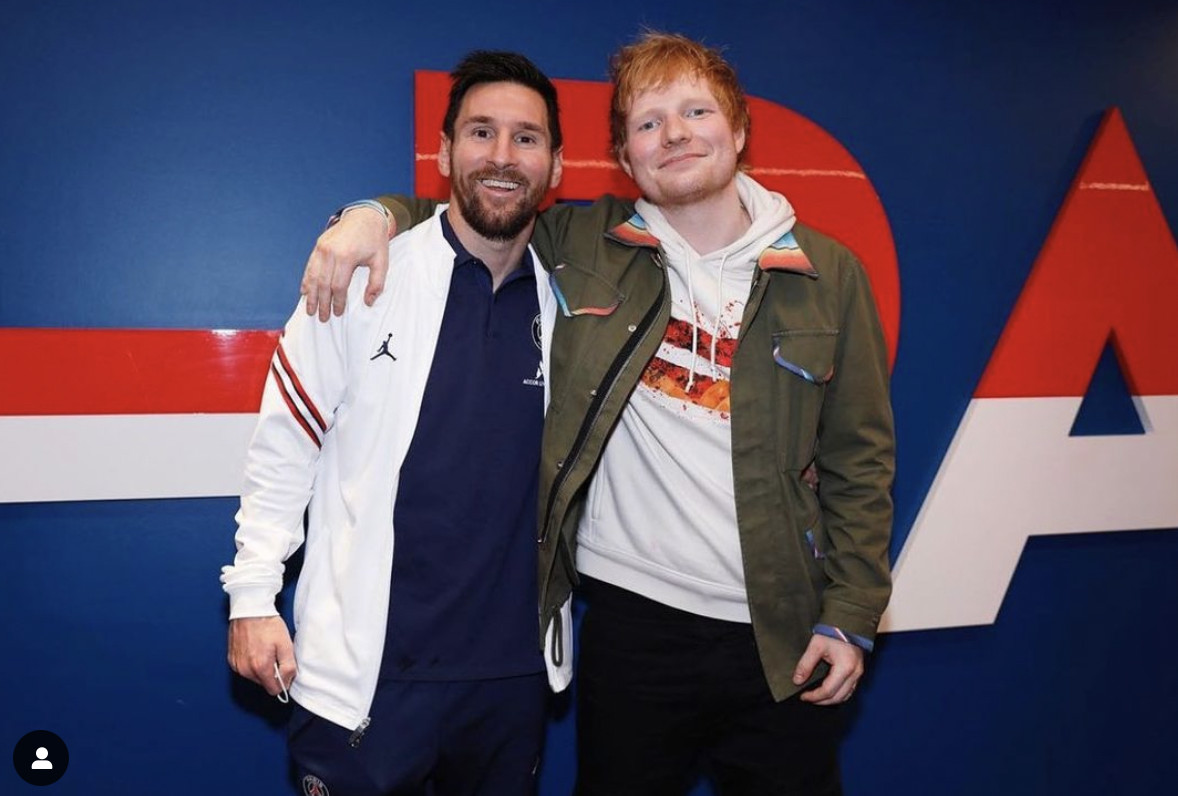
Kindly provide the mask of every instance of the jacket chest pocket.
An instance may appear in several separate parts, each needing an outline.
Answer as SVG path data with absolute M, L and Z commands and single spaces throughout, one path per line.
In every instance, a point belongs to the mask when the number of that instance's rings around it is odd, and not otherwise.
M 549 274 L 549 284 L 558 305 L 558 314 L 555 323 L 550 374 L 552 389 L 549 412 L 559 412 L 570 399 L 575 406 L 590 401 L 587 384 L 597 385 L 600 374 L 604 373 L 625 339 L 625 333 L 619 330 L 625 328 L 627 311 L 631 309 L 626 303 L 627 297 L 617 285 L 590 270 L 569 262 L 561 262 Z
M 600 317 L 612 315 L 626 297 L 615 284 L 592 272 L 575 265 L 561 262 L 549 274 L 549 283 L 563 316 L 569 318 L 584 316 Z
M 773 380 L 776 435 L 782 468 L 786 470 L 802 470 L 811 462 L 817 450 L 820 418 L 828 386 L 836 376 L 834 365 L 839 330 L 828 328 L 809 328 L 774 332 L 772 339 Z

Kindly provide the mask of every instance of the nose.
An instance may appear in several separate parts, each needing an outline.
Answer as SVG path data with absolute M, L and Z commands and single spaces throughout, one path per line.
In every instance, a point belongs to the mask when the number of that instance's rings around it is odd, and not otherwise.
M 499 135 L 496 136 L 489 155 L 490 161 L 500 167 L 511 165 L 514 163 L 515 148 L 510 135 Z
M 671 146 L 682 142 L 686 140 L 690 137 L 690 130 L 685 120 L 677 115 L 670 115 L 664 121 L 661 128 L 663 135 L 663 142 L 664 146 Z

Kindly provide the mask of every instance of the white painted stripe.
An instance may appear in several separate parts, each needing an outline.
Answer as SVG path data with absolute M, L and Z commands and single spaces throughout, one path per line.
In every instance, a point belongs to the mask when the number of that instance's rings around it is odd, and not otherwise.
M 830 177 L 860 179 L 867 180 L 866 175 L 861 172 L 846 170 L 807 169 L 762 167 L 754 167 L 748 170 L 751 175 L 758 176 L 790 176 L 813 177 Z
M 895 589 L 881 632 L 993 624 L 1028 536 L 1178 527 L 1178 490 L 1173 489 L 1178 466 L 1178 395 L 1136 399 L 1147 434 L 1097 437 L 1067 437 L 1082 398 L 973 399 L 905 544 L 894 573 Z M 235 496 L 240 491 L 246 448 L 256 422 L 255 414 L 199 414 L 0 417 L 0 502 L 60 501 Z
M 974 399 L 969 406 L 908 537 L 894 571 L 894 592 L 881 629 L 893 631 L 990 624 L 994 622 L 1028 536 L 1178 528 L 1178 489 L 1174 488 L 1178 465 L 1178 396 L 1155 396 L 1136 399 L 1147 434 L 1135 435 L 1068 437 L 1083 398 Z
M 1116 183 L 1090 182 L 1088 183 L 1080 183 L 1079 189 L 1084 190 L 1127 191 L 1149 192 L 1152 186 L 1148 183 Z
M 818 169 L 763 167 L 751 167 L 747 171 L 750 175 L 759 176 L 835 177 L 867 180 L 866 175 L 861 171 Z M 565 159 L 562 164 L 566 170 L 575 169 L 622 170 L 614 160 L 581 160 Z M 415 161 L 437 161 L 438 153 L 415 153 Z
M 0 416 L 0 502 L 22 502 L 229 496 L 240 494 L 246 449 L 257 420 L 257 414 L 228 414 L 49 416 Z
M 563 163 L 564 169 L 577 169 L 577 168 L 621 171 L 620 167 L 615 161 L 607 159 L 603 160 L 582 160 L 565 159 Z
M 576 168 L 610 170 L 621 170 L 615 161 L 607 159 L 577 160 L 567 158 L 563 160 L 563 166 L 566 170 L 572 168 Z M 416 161 L 436 161 L 438 158 L 438 153 L 421 153 L 419 152 L 414 155 Z

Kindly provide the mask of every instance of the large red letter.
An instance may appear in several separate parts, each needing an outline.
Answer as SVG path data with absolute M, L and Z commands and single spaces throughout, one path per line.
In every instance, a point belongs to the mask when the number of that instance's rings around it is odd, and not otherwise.
M 993 623 L 1028 536 L 1178 527 L 1178 358 L 1178 249 L 1118 111 L 1108 111 L 1014 310 L 897 562 L 893 600 L 885 619 L 886 629 L 901 630 Z M 1070 436 L 1070 430 L 1105 345 L 1112 339 L 1146 433 L 1122 436 Z

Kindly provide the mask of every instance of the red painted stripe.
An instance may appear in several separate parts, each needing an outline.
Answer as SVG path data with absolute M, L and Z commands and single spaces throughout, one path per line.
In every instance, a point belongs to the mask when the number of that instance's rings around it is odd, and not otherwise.
M 0 355 L 4 386 L 0 393 L 0 415 L 56 415 L 234 413 L 256 412 L 259 405 L 269 363 L 279 335 L 276 331 L 246 330 L 152 330 L 0 328 Z
M 280 340 L 277 349 L 278 358 L 292 385 L 303 403 L 311 414 L 321 430 L 325 432 L 327 428 L 326 424 L 318 410 L 299 380 L 295 371 L 290 365 Z
M 318 448 L 322 448 L 322 443 L 312 427 L 303 415 L 292 399 L 278 370 L 277 366 L 271 364 L 271 372 L 278 388 L 291 414 L 296 421 L 304 430 Z

